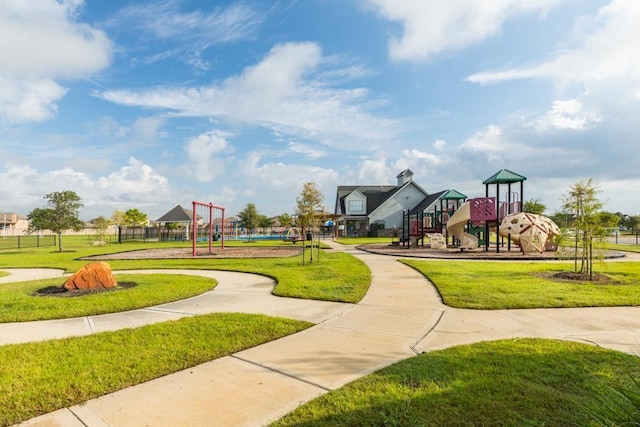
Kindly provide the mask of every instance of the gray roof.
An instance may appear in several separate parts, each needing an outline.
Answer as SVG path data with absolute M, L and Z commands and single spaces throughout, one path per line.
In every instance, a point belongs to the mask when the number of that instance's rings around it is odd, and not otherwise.
M 193 221 L 193 211 L 188 209 L 183 208 L 181 205 L 179 204 L 156 220 L 159 222 L 168 223 L 175 222 L 184 223 Z
M 358 191 L 367 197 L 367 210 L 366 215 L 370 214 L 399 189 L 399 187 L 392 185 L 376 185 L 372 186 L 338 186 L 337 193 L 336 203 L 339 204 L 341 213 L 346 211 L 344 200 L 345 202 L 345 197 L 354 191 Z M 337 212 L 338 205 L 336 205 L 336 210 Z

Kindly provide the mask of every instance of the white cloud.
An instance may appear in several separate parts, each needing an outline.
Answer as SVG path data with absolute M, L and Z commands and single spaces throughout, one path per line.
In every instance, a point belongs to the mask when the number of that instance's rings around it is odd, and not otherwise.
M 8 77 L 2 76 L 0 69 L 0 118 L 8 122 L 15 123 L 31 121 L 40 121 L 48 119 L 56 115 L 57 111 L 57 107 L 56 102 L 66 94 L 67 90 L 52 80 L 47 78 L 27 78 Z
M 245 3 L 233 4 L 227 7 L 215 7 L 209 13 L 198 10 L 186 12 L 180 10 L 181 2 L 174 0 L 140 2 L 124 8 L 106 24 L 110 27 L 117 28 L 118 32 L 125 32 L 138 38 L 138 49 L 146 49 L 149 38 L 165 40 L 181 46 L 160 52 L 154 52 L 142 61 L 149 63 L 177 56 L 196 69 L 205 70 L 209 69 L 209 64 L 202 56 L 203 52 L 211 46 L 228 43 L 246 38 L 254 33 L 267 15 L 264 11 Z
M 377 159 L 367 159 L 361 162 L 358 168 L 357 184 L 366 185 L 388 184 L 395 184 L 394 175 L 393 171 L 388 167 L 386 158 L 381 158 Z M 396 174 L 401 171 L 395 171 Z
M 400 171 L 408 168 L 415 172 L 418 171 L 423 175 L 430 175 L 437 171 L 437 168 L 444 164 L 444 160 L 436 155 L 426 152 L 414 149 L 406 149 L 402 151 L 402 156 L 394 163 L 393 170 Z
M 217 156 L 228 147 L 227 134 L 219 131 L 213 131 L 208 133 L 202 134 L 190 140 L 185 147 L 190 163 L 188 166 L 189 175 L 198 181 L 203 182 L 210 182 L 217 176 L 219 176 L 225 172 L 225 161 Z
M 640 28 L 637 23 L 640 19 L 640 2 L 632 0 L 613 0 L 607 5 L 601 8 L 595 17 L 585 17 L 578 21 L 569 44 L 574 44 L 574 47 L 567 47 L 556 53 L 551 60 L 534 65 L 508 69 L 501 71 L 490 71 L 478 73 L 469 77 L 468 81 L 484 84 L 516 79 L 535 78 L 544 78 L 551 79 L 560 85 L 593 83 L 615 78 L 630 77 L 637 82 L 640 75 L 640 58 L 637 54 L 637 41 L 640 36 Z
M 436 139 L 432 144 L 435 149 L 439 151 L 443 151 L 446 147 L 447 146 L 447 142 L 444 140 L 440 139 Z
M 230 77 L 217 85 L 188 88 L 182 87 L 159 87 L 151 90 L 138 92 L 122 90 L 105 91 L 96 95 L 109 101 L 123 105 L 149 107 L 172 110 L 182 116 L 209 117 L 267 127 L 281 133 L 319 142 L 332 147 L 342 149 L 354 149 L 370 148 L 387 139 L 396 132 L 397 125 L 394 121 L 376 116 L 370 111 L 381 106 L 381 100 L 369 100 L 368 91 L 362 88 L 340 89 L 331 87 L 313 78 L 323 65 L 323 58 L 318 44 L 306 42 L 276 45 L 262 60 L 253 66 L 245 68 L 239 75 Z
M 560 100 L 554 101 L 550 110 L 544 115 L 537 120 L 534 124 L 537 129 L 543 131 L 554 129 L 584 130 L 591 125 L 600 121 L 599 115 L 593 113 L 585 112 L 582 103 L 575 98 L 570 100 Z
M 327 155 L 326 151 L 317 147 L 313 146 L 309 144 L 305 144 L 297 142 L 289 142 L 288 146 L 288 150 L 295 155 L 301 155 L 312 159 L 316 159 L 321 158 Z
M 53 117 L 57 111 L 56 103 L 68 91 L 58 83 L 58 79 L 76 79 L 86 77 L 108 66 L 111 60 L 111 44 L 104 33 L 85 24 L 76 21 L 77 10 L 83 3 L 77 0 L 39 0 L 30 2 L 18 1 L 0 1 L 0 27 L 2 31 L 0 42 L 0 118 L 10 122 L 39 121 Z
M 144 117 L 137 119 L 134 123 L 132 127 L 134 131 L 136 138 L 143 140 L 151 140 L 155 138 L 159 135 L 160 131 L 159 130 L 166 120 L 164 118 L 152 116 L 153 117 Z
M 117 171 L 113 172 L 107 176 L 101 177 L 97 180 L 96 184 L 101 190 L 103 199 L 105 198 L 116 201 L 126 201 L 131 200 L 142 203 L 151 201 L 164 196 L 169 192 L 169 184 L 167 179 L 163 176 L 155 172 L 152 167 L 135 158 L 130 157 L 127 165 L 122 167 Z
M 88 124 L 88 128 L 91 135 L 104 136 L 111 138 L 116 138 L 120 139 L 125 137 L 130 134 L 131 129 L 128 127 L 121 124 L 111 116 L 103 116 Z
M 460 146 L 460 153 L 474 162 L 478 167 L 484 164 L 493 165 L 489 167 L 504 167 L 504 165 L 523 165 L 529 170 L 536 168 L 540 171 L 552 164 L 557 167 L 557 162 L 564 162 L 567 166 L 572 163 L 585 161 L 585 157 L 574 151 L 560 147 L 539 147 L 527 144 L 519 141 L 509 134 L 505 134 L 500 126 L 491 125 L 475 133 Z
M 248 185 L 244 186 L 251 189 L 253 194 L 247 195 L 248 199 L 256 195 L 268 194 L 273 196 L 262 198 L 263 204 L 257 207 L 260 213 L 272 215 L 280 214 L 284 210 L 291 213 L 295 210 L 295 200 L 302 190 L 304 182 L 314 182 L 324 197 L 324 202 L 328 210 L 332 210 L 333 197 L 338 183 L 338 174 L 336 170 L 302 164 L 289 164 L 281 162 L 273 163 L 264 162 L 260 153 L 252 152 L 239 164 L 243 177 Z
M 499 33 L 504 23 L 513 17 L 532 12 L 545 12 L 562 0 L 495 0 L 482 2 L 475 0 L 430 1 L 420 0 L 366 0 L 367 4 L 386 19 L 399 22 L 402 26 L 402 37 L 391 37 L 389 43 L 389 52 L 392 59 L 399 60 L 420 61 L 429 59 L 434 55 L 444 51 L 460 49 L 482 41 Z
M 262 21 L 265 15 L 262 11 L 251 7 L 244 3 L 233 4 L 226 8 L 218 7 L 207 13 L 200 10 L 185 12 L 180 11 L 181 2 L 173 0 L 138 3 L 125 7 L 110 21 L 110 25 L 137 34 L 149 34 L 161 39 L 167 39 L 198 40 L 209 43 L 221 43 L 243 38 L 253 31 Z

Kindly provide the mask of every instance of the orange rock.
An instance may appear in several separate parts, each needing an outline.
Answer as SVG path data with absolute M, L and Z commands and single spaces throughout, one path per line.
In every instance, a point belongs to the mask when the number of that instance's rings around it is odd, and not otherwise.
M 105 288 L 111 288 L 117 286 L 117 282 L 112 274 L 111 269 L 109 264 L 105 262 L 95 262 L 86 265 L 71 276 L 67 280 L 63 286 L 68 290 L 91 290 Z

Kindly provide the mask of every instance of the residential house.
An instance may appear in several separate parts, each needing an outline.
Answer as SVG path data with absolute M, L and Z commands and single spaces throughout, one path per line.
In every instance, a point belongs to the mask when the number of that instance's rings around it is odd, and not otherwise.
M 29 221 L 27 217 L 13 212 L 0 212 L 0 235 L 5 236 L 21 235 L 26 233 L 28 229 L 29 225 Z
M 406 169 L 396 176 L 397 181 L 396 185 L 368 185 L 338 186 L 336 197 L 335 211 L 336 222 L 338 226 L 338 236 L 389 236 L 403 227 L 403 215 L 409 212 L 414 215 L 419 212 L 425 227 L 430 229 L 434 232 L 443 232 L 447 217 L 458 207 L 461 201 L 465 200 L 466 196 L 454 190 L 445 190 L 430 194 L 413 181 L 413 173 L 410 169 Z
M 381 230 L 390 230 L 402 227 L 402 217 L 403 211 L 412 209 L 429 194 L 413 181 L 413 171 L 406 169 L 397 175 L 397 185 L 370 185 L 338 186 L 336 195 L 335 214 L 338 226 L 338 236 L 357 236 L 378 235 Z

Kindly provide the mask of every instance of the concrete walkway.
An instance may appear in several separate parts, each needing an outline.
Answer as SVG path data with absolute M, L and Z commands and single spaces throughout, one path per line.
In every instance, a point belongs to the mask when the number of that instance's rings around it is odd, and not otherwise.
M 544 337 L 593 343 L 604 347 L 640 355 L 640 309 L 636 307 L 481 311 L 453 309 L 443 305 L 434 287 L 419 273 L 388 256 L 366 253 L 353 248 L 333 245 L 338 249 L 352 254 L 365 262 L 372 271 L 371 287 L 364 299 L 357 305 L 326 303 L 319 305 L 284 307 L 292 302 L 263 294 L 274 285 L 266 279 L 249 276 L 226 279 L 236 284 L 221 286 L 225 280 L 219 272 L 209 272 L 222 283 L 209 295 L 180 302 L 169 308 L 140 310 L 121 315 L 122 327 L 146 323 L 145 317 L 158 321 L 158 314 L 191 315 L 211 311 L 237 311 L 260 312 L 315 321 L 317 325 L 302 332 L 173 374 L 33 419 L 22 424 L 30 426 L 154 426 L 199 425 L 252 426 L 263 425 L 275 420 L 305 402 L 392 363 L 426 351 L 486 340 L 520 337 Z M 106 330 L 119 328 L 118 322 L 112 317 Z M 234 293 L 240 294 L 230 306 L 224 306 L 226 298 L 233 299 Z M 216 300 L 215 293 L 228 294 Z M 94 331 L 99 321 L 92 320 Z M 260 297 L 257 288 L 264 288 Z

